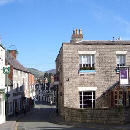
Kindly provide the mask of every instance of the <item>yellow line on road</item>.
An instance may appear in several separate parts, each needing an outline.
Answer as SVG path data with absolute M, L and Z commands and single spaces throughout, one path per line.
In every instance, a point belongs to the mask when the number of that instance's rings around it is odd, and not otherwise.
M 18 130 L 18 124 L 20 124 L 16 122 L 15 129 L 16 130 Z

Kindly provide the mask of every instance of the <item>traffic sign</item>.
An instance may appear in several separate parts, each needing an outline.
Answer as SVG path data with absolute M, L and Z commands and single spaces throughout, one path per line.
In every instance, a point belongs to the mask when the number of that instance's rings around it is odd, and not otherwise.
M 9 74 L 10 72 L 10 65 L 7 65 L 3 67 L 3 73 L 5 74 Z

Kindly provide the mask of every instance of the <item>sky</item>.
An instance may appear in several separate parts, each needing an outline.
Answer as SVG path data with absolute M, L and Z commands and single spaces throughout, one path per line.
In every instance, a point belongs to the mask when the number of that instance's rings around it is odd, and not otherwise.
M 82 29 L 84 40 L 112 40 L 112 37 L 118 38 L 120 36 L 122 40 L 130 40 L 130 0 L 0 0 L 0 35 L 3 45 L 8 49 L 13 48 L 17 49 L 19 53 L 17 57 L 20 63 L 26 67 L 38 69 L 42 71 L 46 71 L 50 69 L 55 69 L 55 60 L 58 54 L 60 48 L 63 42 L 69 42 L 71 38 L 73 28 L 74 29 Z

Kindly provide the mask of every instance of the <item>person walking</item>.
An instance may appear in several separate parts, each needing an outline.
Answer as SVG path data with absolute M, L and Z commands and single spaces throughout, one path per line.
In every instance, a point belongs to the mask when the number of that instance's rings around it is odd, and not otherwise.
M 53 100 L 50 100 L 50 104 L 51 106 L 53 102 L 51 101 Z

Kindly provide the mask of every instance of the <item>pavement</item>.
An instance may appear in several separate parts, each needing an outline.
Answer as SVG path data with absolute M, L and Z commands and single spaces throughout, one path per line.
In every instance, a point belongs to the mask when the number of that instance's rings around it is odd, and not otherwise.
M 16 117 L 14 116 L 8 117 L 7 121 L 5 123 L 1 124 L 0 125 L 0 130 L 17 130 L 17 126 L 15 125 L 17 125 L 17 121 L 24 116 L 23 112 L 22 114 L 20 114 Z
M 0 130 L 15 130 L 16 121 L 6 121 L 6 123 L 0 124 Z

